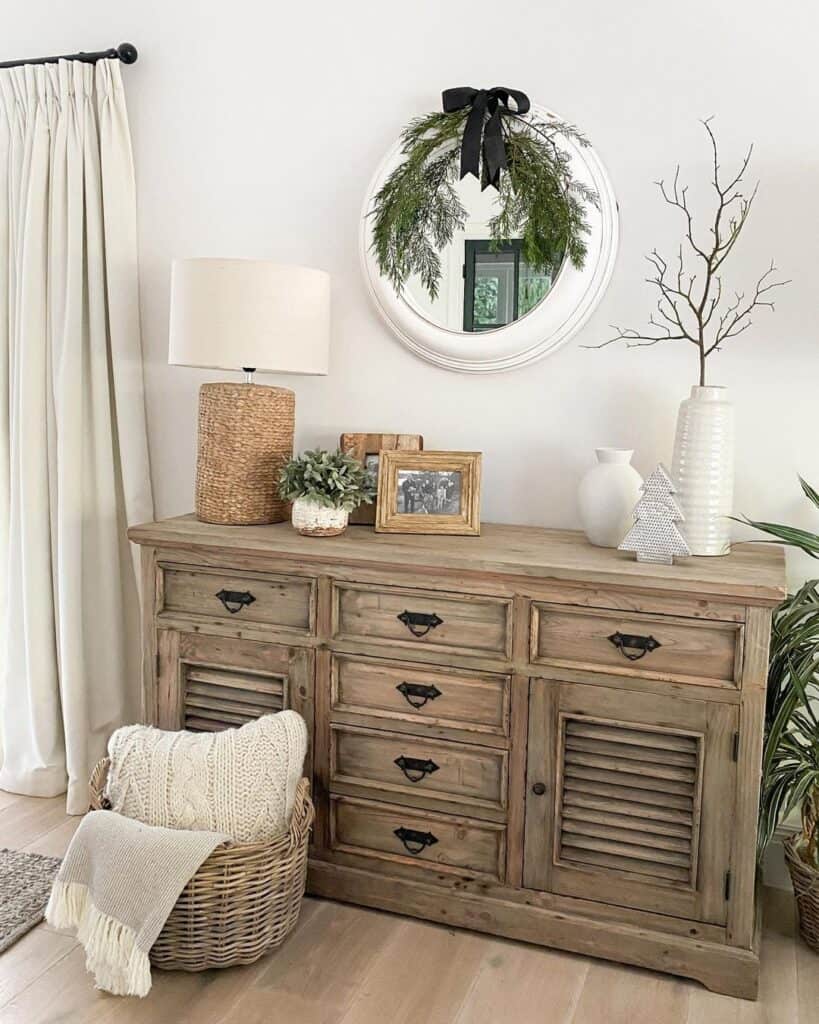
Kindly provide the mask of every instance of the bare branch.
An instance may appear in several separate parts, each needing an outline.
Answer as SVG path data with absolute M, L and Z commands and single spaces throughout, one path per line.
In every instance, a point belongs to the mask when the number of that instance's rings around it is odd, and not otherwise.
M 710 143 L 712 158 L 712 184 L 716 197 L 707 236 L 710 240 L 708 248 L 696 242 L 693 215 L 689 205 L 688 186 L 682 184 L 678 164 L 669 183 L 662 179 L 655 182 L 665 203 L 681 212 L 685 222 L 684 237 L 674 257 L 673 266 L 655 248 L 646 256 L 653 272 L 645 279 L 658 293 L 656 309 L 650 316 L 645 330 L 612 326 L 615 335 L 598 345 L 583 346 L 587 348 L 601 348 L 622 341 L 628 348 L 650 347 L 662 341 L 685 340 L 698 348 L 701 385 L 705 382 L 706 359 L 729 341 L 752 327 L 752 311 L 762 308 L 775 309 L 770 292 L 791 282 L 784 280 L 771 280 L 777 271 L 773 263 L 759 278 L 749 298 L 740 289 L 726 302 L 720 269 L 734 248 L 746 224 L 758 192 L 758 182 L 748 196 L 741 186 L 754 152 L 751 145 L 730 180 L 724 182 L 716 137 L 709 118 L 702 122 Z M 690 270 L 686 258 L 697 261 Z
M 719 349 L 720 345 L 729 338 L 738 336 L 751 326 L 750 314 L 757 308 L 765 308 L 774 309 L 774 302 L 769 298 L 764 298 L 773 290 L 788 284 L 790 280 L 770 281 L 770 277 L 777 272 L 773 260 L 769 267 L 760 277 L 755 285 L 753 297 L 744 305 L 745 293 L 737 292 L 733 301 L 720 316 L 713 343 L 706 350 L 706 356 Z
M 632 328 L 623 329 L 613 324 L 609 326 L 617 333 L 613 337 L 603 342 L 596 345 L 582 345 L 581 347 L 588 349 L 601 349 L 620 341 L 624 341 L 628 343 L 640 341 L 653 344 L 657 342 L 671 340 L 678 340 L 684 338 L 684 335 L 673 335 L 669 332 L 659 336 L 653 337 L 646 335 L 642 335 Z
M 650 347 L 662 341 L 669 340 L 664 337 L 662 338 L 656 338 L 648 340 L 632 341 L 627 341 L 625 347 L 629 348 Z

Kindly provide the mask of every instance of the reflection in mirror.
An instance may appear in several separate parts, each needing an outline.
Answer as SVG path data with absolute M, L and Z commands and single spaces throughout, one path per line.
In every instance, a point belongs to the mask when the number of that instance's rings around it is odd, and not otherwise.
M 463 228 L 455 231 L 451 243 L 439 251 L 441 274 L 437 297 L 433 299 L 418 274 L 410 275 L 401 293 L 409 305 L 433 324 L 452 331 L 479 332 L 495 330 L 523 317 L 540 303 L 550 291 L 563 260 L 564 251 L 556 252 L 551 266 L 541 271 L 528 266 L 522 252 L 522 238 L 498 242 L 491 238 L 490 221 L 499 211 L 498 193 L 493 189 L 480 190 L 480 182 L 469 176 L 458 183 L 456 189 L 468 216 Z

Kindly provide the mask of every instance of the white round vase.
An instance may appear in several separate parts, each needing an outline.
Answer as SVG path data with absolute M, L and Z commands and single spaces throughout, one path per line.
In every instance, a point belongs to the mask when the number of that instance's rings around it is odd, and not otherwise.
M 690 397 L 681 403 L 677 423 L 671 474 L 677 489 L 677 499 L 686 519 L 679 527 L 687 541 L 692 555 L 715 556 L 727 554 L 730 550 L 730 523 L 727 518 L 732 512 L 734 465 L 734 411 L 724 388 L 713 386 L 693 386 Z
M 291 517 L 293 527 L 301 534 L 307 536 L 324 537 L 335 536 L 343 533 L 347 526 L 349 515 L 347 510 L 324 506 L 314 500 L 304 497 L 300 497 L 293 502 Z
M 579 484 L 578 497 L 581 525 L 591 543 L 598 546 L 616 548 L 633 524 L 633 510 L 641 494 L 642 478 L 630 463 L 633 450 L 613 448 L 596 448 L 598 463 L 586 473 Z

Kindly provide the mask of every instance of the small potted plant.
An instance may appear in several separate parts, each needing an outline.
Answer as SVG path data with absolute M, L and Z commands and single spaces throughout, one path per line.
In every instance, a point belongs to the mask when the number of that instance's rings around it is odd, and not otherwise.
M 289 460 L 282 470 L 279 483 L 279 494 L 284 500 L 292 502 L 292 525 L 302 535 L 324 537 L 340 535 L 346 529 L 350 512 L 361 504 L 373 502 L 376 491 L 375 479 L 356 458 L 339 450 L 332 452 L 315 448 Z
M 777 826 L 797 808 L 801 812 L 802 828 L 784 842 L 785 856 L 798 904 L 801 935 L 810 946 L 819 953 L 819 580 L 810 580 L 784 601 L 776 611 L 773 618 L 768 679 L 758 850 L 760 859 Z M 800 549 L 813 557 L 819 557 L 819 534 L 779 524 L 743 520 L 785 544 Z M 803 492 L 818 509 L 819 494 L 802 479 Z

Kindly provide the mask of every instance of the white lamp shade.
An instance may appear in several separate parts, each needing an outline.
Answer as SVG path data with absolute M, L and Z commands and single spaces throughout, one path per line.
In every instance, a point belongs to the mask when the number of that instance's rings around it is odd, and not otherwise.
M 324 271 L 261 260 L 203 258 L 176 260 L 172 265 L 170 315 L 169 364 L 232 370 L 250 368 L 266 372 L 327 375 L 330 326 L 330 277 Z

